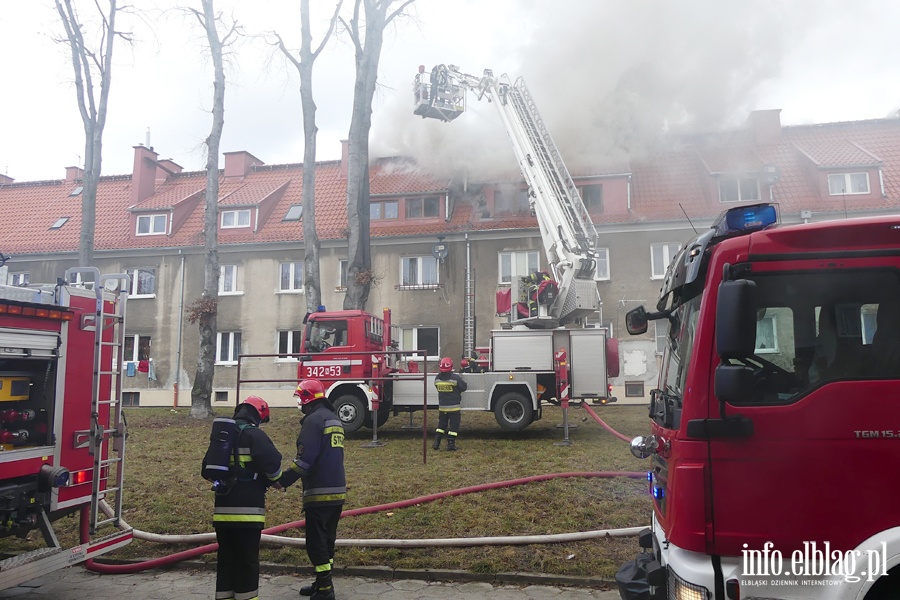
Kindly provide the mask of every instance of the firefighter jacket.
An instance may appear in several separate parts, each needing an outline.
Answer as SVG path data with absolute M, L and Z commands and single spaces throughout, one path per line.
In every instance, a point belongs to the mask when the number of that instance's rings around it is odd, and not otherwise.
M 439 410 L 445 411 L 456 410 L 460 410 L 461 398 L 461 393 L 467 389 L 467 385 L 460 375 L 452 372 L 440 372 L 435 376 L 434 384 L 438 392 L 439 402 Z
M 239 407 L 234 419 L 241 429 L 238 438 L 236 481 L 227 493 L 215 495 L 215 503 L 213 525 L 219 527 L 263 529 L 265 524 L 265 495 L 268 487 L 279 481 L 282 476 L 281 466 L 282 456 L 266 433 L 259 429 L 259 418 L 256 410 L 249 406 L 244 405 Z
M 304 507 L 315 506 L 338 506 L 344 504 L 346 497 L 346 479 L 344 467 L 344 431 L 340 421 L 333 411 L 331 404 L 325 399 L 319 399 L 310 404 L 309 412 L 301 419 L 301 430 L 297 439 L 297 455 L 291 467 L 284 474 L 281 484 L 287 486 L 302 478 Z

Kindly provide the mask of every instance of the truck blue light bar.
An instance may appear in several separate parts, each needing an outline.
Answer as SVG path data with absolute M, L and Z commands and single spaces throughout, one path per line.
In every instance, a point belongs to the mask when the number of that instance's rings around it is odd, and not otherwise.
M 713 227 L 716 231 L 716 236 L 724 236 L 760 230 L 778 222 L 778 216 L 775 204 L 759 204 L 730 209 L 722 213 Z

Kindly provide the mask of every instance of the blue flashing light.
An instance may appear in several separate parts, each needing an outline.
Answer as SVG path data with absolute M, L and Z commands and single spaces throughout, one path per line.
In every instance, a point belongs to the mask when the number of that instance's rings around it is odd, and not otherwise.
M 317 312 L 326 312 L 326 309 L 324 305 L 319 305 L 317 308 Z
M 660 487 L 654 486 L 653 491 L 653 495 L 654 499 L 660 500 L 664 498 L 665 497 L 665 493 L 664 489 Z
M 652 471 L 648 471 L 647 474 L 647 480 L 651 483 L 653 479 L 653 475 Z
M 719 218 L 714 227 L 717 236 L 721 236 L 760 230 L 778 222 L 776 206 L 772 204 L 759 204 L 750 206 L 738 207 L 725 211 Z

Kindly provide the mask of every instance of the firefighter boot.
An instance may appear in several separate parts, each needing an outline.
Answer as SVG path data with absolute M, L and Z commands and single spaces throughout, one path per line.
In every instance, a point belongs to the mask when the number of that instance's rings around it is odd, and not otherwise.
M 315 584 L 316 589 L 310 597 L 310 600 L 335 600 L 332 576 L 331 571 L 317 573 Z
M 299 591 L 300 595 L 305 596 L 312 596 L 317 590 L 317 582 L 315 581 L 302 587 Z
M 442 437 L 442 434 L 436 432 L 434 441 L 432 446 L 433 450 L 439 450 L 440 448 L 441 441 Z M 450 440 L 448 440 L 448 445 L 450 442 Z
M 447 446 L 447 450 L 450 451 L 455 451 L 458 449 L 456 445 L 456 437 L 452 436 L 448 438 Z

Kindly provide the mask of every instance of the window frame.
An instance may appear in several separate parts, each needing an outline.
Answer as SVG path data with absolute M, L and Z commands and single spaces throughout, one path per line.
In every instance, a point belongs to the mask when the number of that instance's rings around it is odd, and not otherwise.
M 597 266 L 594 278 L 595 281 L 611 281 L 611 275 L 609 255 L 609 247 L 600 247 L 595 249 L 598 257 L 597 260 Z M 601 274 L 601 265 L 603 265 L 605 269 L 605 274 Z M 600 254 L 604 254 L 601 260 Z
M 663 242 L 659 243 L 650 244 L 651 260 L 651 280 L 660 280 L 665 278 L 665 275 L 672 260 L 681 248 L 681 244 L 673 242 Z M 654 248 L 658 248 L 663 247 L 663 258 L 664 264 L 661 273 L 657 275 L 657 271 L 655 263 Z M 672 246 L 676 247 L 674 251 L 669 251 Z
M 221 211 L 220 216 L 220 228 L 224 230 L 227 229 L 237 229 L 250 228 L 252 224 L 252 218 L 251 209 L 247 208 L 242 209 L 232 209 Z M 225 225 L 225 219 L 226 215 L 233 215 L 234 220 L 234 224 Z M 241 224 L 240 219 L 246 213 L 246 224 Z
M 654 327 L 654 334 L 656 345 L 656 355 L 661 356 L 664 352 L 666 347 L 669 331 L 669 320 L 658 319 L 653 321 Z
M 401 351 L 413 351 L 418 350 L 418 344 L 419 330 L 434 330 L 436 335 L 436 353 L 427 355 L 423 360 L 430 361 L 436 361 L 440 359 L 440 327 L 436 325 L 411 325 L 407 326 L 400 326 L 398 338 Z M 405 358 L 409 361 L 422 362 L 423 358 L 418 355 L 413 355 Z M 411 336 L 410 344 L 414 347 L 406 348 L 406 335 L 408 331 Z
M 385 221 L 383 220 L 392 221 L 400 219 L 400 203 L 398 199 L 389 200 L 378 200 L 370 201 L 370 220 Z M 393 216 L 386 216 L 388 206 L 391 206 L 393 210 Z M 373 212 L 377 206 L 377 217 Z
M 155 213 L 151 214 L 136 215 L 136 223 L 135 236 L 167 235 L 168 223 L 168 214 L 164 213 Z M 148 224 L 148 232 L 141 232 L 141 222 L 145 220 Z M 162 221 L 162 230 L 158 230 L 156 226 L 160 218 Z
M 871 187 L 869 173 L 868 171 L 846 171 L 848 172 L 830 173 L 826 176 L 829 196 L 858 195 L 866 195 L 871 194 Z M 854 175 L 863 175 L 865 178 L 866 190 L 860 192 L 852 191 L 852 183 Z M 842 177 L 845 191 L 832 191 L 832 177 Z
M 303 279 L 304 271 L 304 262 L 292 261 L 290 262 L 283 262 L 279 263 L 279 267 L 278 288 L 277 293 L 282 294 L 300 294 L 304 293 L 304 283 Z M 290 285 L 288 288 L 283 287 L 284 279 L 284 270 L 286 266 L 289 267 L 288 278 Z M 293 287 L 297 276 L 298 269 L 300 278 L 299 287 Z
M 538 250 L 511 250 L 507 251 L 502 251 L 498 252 L 498 285 L 510 285 L 519 277 L 523 277 L 528 275 L 535 271 L 540 271 L 540 254 Z M 504 281 L 503 270 L 503 260 L 505 256 L 509 256 L 510 266 L 510 272 L 509 281 Z M 524 255 L 526 273 L 518 273 L 516 267 L 519 255 Z M 529 258 L 533 253 L 535 260 L 535 269 L 531 270 Z
M 417 255 L 413 256 L 402 256 L 400 260 L 400 278 L 399 289 L 432 289 L 440 286 L 440 275 L 439 262 L 433 255 Z M 425 282 L 424 279 L 425 274 L 424 269 L 424 264 L 425 260 L 433 261 L 435 281 L 431 282 Z M 411 273 L 411 268 L 407 268 L 408 261 L 416 260 L 416 282 L 410 282 L 406 281 L 407 272 Z
M 243 292 L 240 288 L 239 283 L 239 265 L 235 264 L 226 264 L 220 265 L 219 284 L 219 290 L 218 292 L 220 296 L 237 295 L 243 294 Z M 225 269 L 234 269 L 232 280 L 233 284 L 233 289 L 229 290 L 225 290 Z
M 303 204 L 291 204 L 282 220 L 283 221 L 299 221 L 302 219 L 303 209 Z
M 137 363 L 142 360 L 151 360 L 152 336 L 148 334 L 133 334 L 129 333 L 124 336 L 122 351 L 122 360 L 123 364 L 131 362 Z M 126 348 L 129 344 L 129 340 L 131 347 L 130 356 L 126 354 Z M 141 352 L 144 347 L 146 348 L 146 358 L 141 358 L 142 352 Z M 141 339 L 146 339 L 146 347 L 141 344 Z
M 238 357 L 241 353 L 242 335 L 242 331 L 217 331 L 216 346 L 215 365 L 237 365 L 238 361 Z M 223 340 L 227 335 L 227 352 L 228 360 L 222 360 L 223 352 Z
M 338 280 L 337 291 L 346 291 L 349 279 L 349 267 L 350 263 L 349 259 L 339 259 L 338 266 Z
M 125 269 L 125 273 L 129 276 L 130 284 L 129 291 L 129 299 L 134 298 L 156 298 L 156 271 L 155 267 L 130 267 Z M 150 272 L 152 276 L 153 291 L 149 293 L 138 293 L 140 285 L 139 284 L 141 278 L 137 276 L 142 272 Z
M 758 175 L 745 174 L 743 175 L 720 175 L 717 182 L 719 202 L 731 204 L 737 202 L 760 201 L 762 196 L 762 186 Z M 735 185 L 736 198 L 730 199 L 725 198 L 723 194 L 723 184 L 730 183 Z M 755 190 L 755 197 L 745 197 L 747 191 L 744 186 L 752 180 Z
M 7 282 L 8 285 L 18 287 L 24 287 L 29 285 L 30 281 L 30 271 L 20 271 L 18 272 L 8 272 Z
M 298 354 L 303 350 L 299 345 L 302 340 L 303 330 L 277 330 L 275 343 L 277 356 L 275 362 L 297 362 L 299 357 L 287 355 L 292 354 Z M 285 351 L 282 353 L 282 335 L 287 334 L 285 338 Z M 296 344 L 297 352 L 290 351 Z
M 599 182 L 598 183 L 582 184 L 576 184 L 576 188 L 586 209 L 590 212 L 603 212 L 603 184 Z M 598 190 L 596 194 L 592 193 L 588 195 L 584 192 Z

